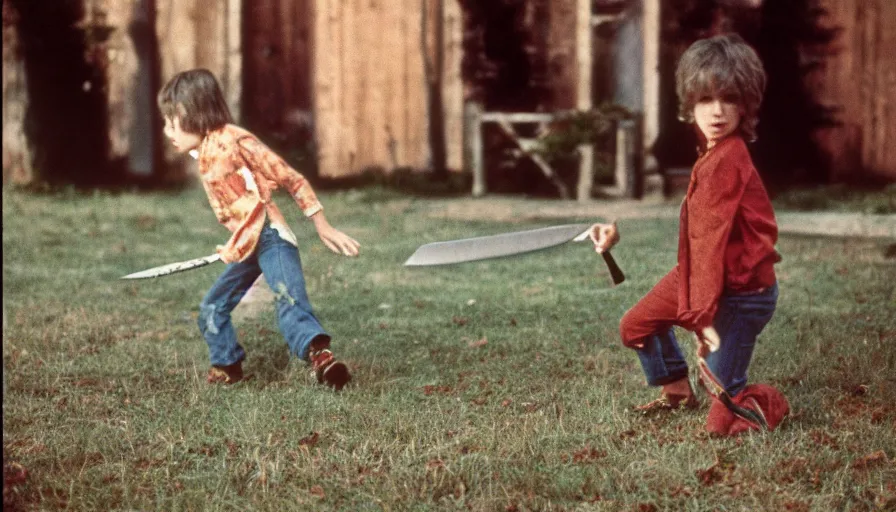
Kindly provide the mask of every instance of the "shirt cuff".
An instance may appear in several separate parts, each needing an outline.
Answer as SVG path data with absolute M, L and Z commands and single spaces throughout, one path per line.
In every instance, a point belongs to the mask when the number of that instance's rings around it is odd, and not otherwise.
M 306 217 L 310 217 L 319 212 L 323 210 L 323 206 L 319 203 L 314 205 L 307 208 L 303 209 L 303 212 Z

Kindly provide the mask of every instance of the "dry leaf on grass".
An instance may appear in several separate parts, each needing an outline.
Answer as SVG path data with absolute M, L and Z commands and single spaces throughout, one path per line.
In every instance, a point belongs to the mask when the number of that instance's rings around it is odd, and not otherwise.
M 868 469 L 882 464 L 886 464 L 889 460 L 886 454 L 883 450 L 879 450 L 853 461 L 851 467 L 858 470 Z
M 310 447 L 314 446 L 318 443 L 319 439 L 319 433 L 315 432 L 311 432 L 309 435 L 303 438 L 299 442 L 299 446 L 306 445 Z
M 484 346 L 488 343 L 487 337 L 484 337 L 478 340 L 469 342 L 468 345 L 471 348 L 476 348 Z

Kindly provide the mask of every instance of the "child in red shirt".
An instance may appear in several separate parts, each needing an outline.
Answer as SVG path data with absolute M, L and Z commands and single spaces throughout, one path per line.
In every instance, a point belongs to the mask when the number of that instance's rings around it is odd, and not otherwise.
M 312 221 L 322 242 L 334 252 L 349 256 L 358 256 L 359 243 L 330 225 L 323 213 L 323 208 L 307 180 L 249 132 L 232 124 L 232 117 L 214 74 L 204 69 L 194 69 L 177 74 L 158 92 L 158 104 L 165 121 L 164 132 L 178 152 L 194 154 L 199 164 L 199 176 L 216 217 L 232 234 L 226 244 L 218 247 L 218 252 L 227 267 L 200 303 L 199 327 L 209 347 L 211 366 L 207 379 L 210 383 L 235 383 L 243 378 L 242 363 L 246 353 L 238 342 L 231 320 L 231 312 L 259 276 L 263 274 L 277 298 L 277 308 L 280 329 L 292 353 L 311 364 L 318 381 L 339 390 L 350 380 L 351 376 L 345 364 L 335 359 L 330 348 L 330 338 L 314 315 L 307 293 L 295 236 L 288 226 L 282 213 L 272 199 L 272 192 L 281 185 L 289 192 L 305 215 Z
M 714 433 L 728 434 L 751 428 L 773 428 L 787 412 L 786 400 L 770 386 L 747 386 L 747 371 L 757 337 L 772 317 L 779 293 L 773 265 L 781 259 L 775 249 L 778 231 L 772 206 L 745 144 L 756 139 L 757 113 L 767 78 L 756 52 L 737 35 L 723 35 L 695 42 L 682 56 L 675 76 L 682 120 L 696 125 L 700 143 L 699 154 L 680 213 L 678 264 L 621 319 L 620 330 L 623 343 L 637 352 L 649 385 L 663 387 L 660 398 L 635 409 L 645 414 L 682 407 L 695 408 L 699 404 L 688 380 L 688 368 L 671 326 L 678 325 L 696 333 L 701 382 L 714 398 L 706 428 Z M 615 224 L 596 224 L 591 231 L 596 251 L 606 251 L 620 239 Z

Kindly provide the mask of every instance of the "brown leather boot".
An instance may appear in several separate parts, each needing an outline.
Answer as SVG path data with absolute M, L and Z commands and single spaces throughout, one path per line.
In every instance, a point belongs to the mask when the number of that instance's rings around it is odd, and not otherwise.
M 352 378 L 347 367 L 344 363 L 336 360 L 332 352 L 329 348 L 312 348 L 309 353 L 309 358 L 312 366 L 312 370 L 316 377 L 319 383 L 324 384 L 337 390 L 341 390 Z
M 243 373 L 240 360 L 238 362 L 230 365 L 222 366 L 213 365 L 209 371 L 207 377 L 207 382 L 213 384 L 221 383 L 226 384 L 232 384 L 241 381 L 243 378 Z

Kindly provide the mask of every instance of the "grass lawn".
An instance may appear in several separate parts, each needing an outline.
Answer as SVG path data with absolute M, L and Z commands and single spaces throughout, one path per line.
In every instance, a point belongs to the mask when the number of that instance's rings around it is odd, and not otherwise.
M 609 510 L 892 510 L 896 505 L 896 263 L 887 241 L 785 236 L 779 242 L 781 294 L 778 311 L 757 345 L 750 378 L 779 386 L 789 398 L 793 413 L 778 431 L 722 440 L 710 439 L 702 430 L 707 408 L 647 420 L 628 411 L 632 405 L 654 398 L 657 391 L 645 386 L 636 356 L 618 342 L 618 319 L 675 263 L 676 219 L 621 220 L 623 243 L 613 251 L 628 280 L 612 289 L 601 260 L 585 245 L 572 244 L 524 256 L 439 268 L 403 268 L 402 263 L 420 243 L 562 223 L 504 224 L 426 218 L 425 200 L 375 188 L 321 194 L 330 222 L 362 241 L 362 258 L 348 259 L 329 253 L 294 207 L 279 199 L 299 238 L 310 297 L 340 356 L 353 368 L 354 382 L 340 394 L 317 386 L 303 362 L 289 358 L 272 310 L 237 324 L 253 379 L 227 388 L 205 383 L 209 355 L 196 326 L 198 303 L 221 269 L 219 264 L 165 278 L 128 283 L 117 277 L 152 266 L 211 253 L 228 235 L 215 221 L 200 189 L 164 194 L 33 195 L 8 189 L 3 192 L 3 417 L 4 508 L 31 510 Z M 689 335 L 680 334 L 688 353 L 693 349 Z

